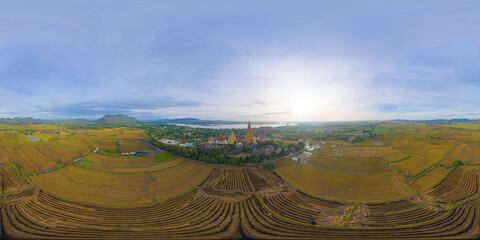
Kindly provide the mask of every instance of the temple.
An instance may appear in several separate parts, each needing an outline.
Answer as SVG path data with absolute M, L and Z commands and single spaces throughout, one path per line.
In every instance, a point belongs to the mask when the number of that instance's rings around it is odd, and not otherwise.
M 220 136 L 216 138 L 216 144 L 227 144 L 227 140 L 226 139 L 223 135 L 220 135 Z
M 248 144 L 246 143 L 255 144 L 256 142 L 256 138 L 254 137 L 250 122 L 249 120 L 247 129 L 246 134 L 244 140 L 245 143 Z
M 236 137 L 232 129 L 230 136 L 228 140 L 228 144 L 235 144 L 237 139 L 236 138 Z

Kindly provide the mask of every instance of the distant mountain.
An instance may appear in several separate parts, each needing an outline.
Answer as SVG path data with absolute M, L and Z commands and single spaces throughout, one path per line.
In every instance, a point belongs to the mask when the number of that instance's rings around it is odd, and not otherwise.
M 92 124 L 96 122 L 93 120 L 89 120 L 82 118 L 76 118 L 78 119 L 65 120 L 61 122 L 67 123 L 84 124 Z
M 13 124 L 38 124 L 51 123 L 54 121 L 50 120 L 47 120 L 35 119 L 31 117 L 27 117 L 23 118 L 19 117 L 16 117 L 12 118 L 0 118 L 0 123 Z
M 174 123 L 183 124 L 203 125 L 208 125 L 227 124 L 238 123 L 242 123 L 244 122 L 234 121 L 214 120 L 203 120 L 195 118 L 179 118 L 177 119 L 160 119 L 149 121 L 147 122 L 156 123 L 169 123 L 176 124 Z
M 100 119 L 96 121 L 97 124 L 108 125 L 116 125 L 131 124 L 140 123 L 140 121 L 139 121 L 133 117 L 123 114 L 118 114 L 114 115 L 110 114 L 107 114 Z
M 423 120 L 408 120 L 402 119 L 388 120 L 391 122 L 419 122 L 431 124 L 436 124 L 459 123 L 465 123 L 480 122 L 480 120 L 478 119 L 469 119 L 462 118 L 458 119 L 441 119 Z
M 476 119 L 468 119 L 463 118 L 459 119 L 434 119 L 426 122 L 437 123 L 464 123 L 477 122 L 480 120 Z

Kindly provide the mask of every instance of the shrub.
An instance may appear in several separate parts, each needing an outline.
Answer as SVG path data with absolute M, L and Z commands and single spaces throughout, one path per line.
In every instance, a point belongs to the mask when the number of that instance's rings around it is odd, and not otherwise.
M 262 165 L 265 169 L 270 170 L 272 170 L 273 171 L 276 167 L 274 163 L 272 162 L 268 163 Z
M 454 168 L 459 166 L 463 166 L 464 164 L 464 163 L 458 160 L 456 160 L 452 163 L 452 167 L 454 167 Z

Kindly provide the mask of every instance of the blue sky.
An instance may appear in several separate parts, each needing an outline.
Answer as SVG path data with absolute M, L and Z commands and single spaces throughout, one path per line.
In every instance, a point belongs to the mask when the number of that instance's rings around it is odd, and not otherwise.
M 480 118 L 480 1 L 320 1 L 161 1 L 71 1 L 0 1 L 0 117 L 29 116 L 40 118 L 97 118 L 107 113 L 124 113 L 143 119 L 189 117 L 232 120 L 282 120 L 305 121 L 458 118 Z

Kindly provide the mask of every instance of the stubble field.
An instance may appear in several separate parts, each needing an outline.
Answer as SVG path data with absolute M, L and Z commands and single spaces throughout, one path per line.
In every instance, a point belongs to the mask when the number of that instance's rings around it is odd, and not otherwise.
M 472 130 L 414 123 L 387 123 L 378 126 L 392 130 L 392 134 L 377 137 L 358 143 L 336 140 L 329 140 L 314 142 L 318 147 L 308 159 L 299 162 L 288 159 L 276 160 L 274 171 L 252 166 L 238 167 L 212 166 L 196 163 L 167 153 L 152 157 L 120 156 L 120 152 L 152 150 L 138 130 L 122 128 L 71 131 L 50 125 L 13 126 L 3 125 L 0 134 L 0 203 L 2 238 L 82 238 L 117 238 L 234 239 L 248 238 L 259 239 L 320 239 L 324 238 L 401 239 L 464 239 L 480 237 L 479 160 L 476 155 L 480 141 L 480 135 Z M 24 130 L 35 131 L 38 142 L 18 141 L 19 134 Z M 96 148 L 100 148 L 100 153 L 91 153 Z

